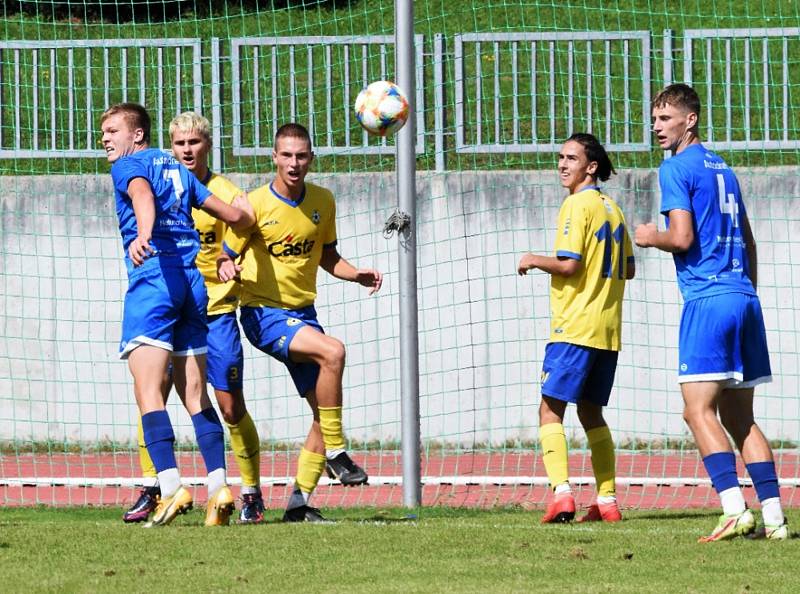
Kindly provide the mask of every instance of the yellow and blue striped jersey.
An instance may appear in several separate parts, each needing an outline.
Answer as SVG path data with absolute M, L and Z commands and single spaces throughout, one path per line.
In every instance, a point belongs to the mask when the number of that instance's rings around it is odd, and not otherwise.
M 204 278 L 209 298 L 207 312 L 210 316 L 235 311 L 238 305 L 241 288 L 234 280 L 223 284 L 217 277 L 216 260 L 220 252 L 226 228 L 224 222 L 199 209 L 193 209 L 192 214 L 200 239 L 200 249 L 196 257 L 195 263 Z M 222 176 L 209 172 L 209 176 L 203 182 L 208 189 L 221 200 L 229 204 L 233 201 L 236 195 L 243 193 L 237 186 Z
M 306 182 L 303 194 L 298 201 L 279 195 L 270 183 L 247 194 L 256 215 L 256 225 L 243 232 L 227 229 L 223 247 L 229 255 L 235 259 L 241 256 L 242 271 L 240 275 L 242 287 L 241 305 L 257 307 L 269 306 L 285 309 L 299 309 L 313 304 L 317 294 L 316 279 L 323 248 L 336 246 L 335 205 L 332 193 L 324 188 Z
M 626 228 L 624 215 L 613 200 L 600 192 L 598 188 L 591 186 L 567 197 L 560 208 L 555 249 L 556 256 L 577 259 L 583 264 L 579 271 L 570 277 L 552 275 L 550 296 L 552 313 L 550 342 L 563 342 L 601 349 L 619 351 L 621 347 L 622 301 L 625 287 L 627 262 L 633 260 L 632 244 Z

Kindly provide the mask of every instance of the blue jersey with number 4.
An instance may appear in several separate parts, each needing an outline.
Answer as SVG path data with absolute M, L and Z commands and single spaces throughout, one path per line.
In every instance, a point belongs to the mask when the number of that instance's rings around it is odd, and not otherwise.
M 115 190 L 116 207 L 125 253 L 125 261 L 129 274 L 134 268 L 127 250 L 138 234 L 136 219 L 131 199 L 127 192 L 130 182 L 136 178 L 144 178 L 151 187 L 155 200 L 156 216 L 150 243 L 156 251 L 154 257 L 148 258 L 139 269 L 146 268 L 158 261 L 163 265 L 193 266 L 200 245 L 198 234 L 194 227 L 191 211 L 192 207 L 199 208 L 211 193 L 188 169 L 167 153 L 159 149 L 144 149 L 117 160 L 110 169 Z
M 669 228 L 669 212 L 674 209 L 685 210 L 692 214 L 695 239 L 687 252 L 673 254 L 679 285 L 684 301 L 726 293 L 738 292 L 756 295 L 749 277 L 749 264 L 741 226 L 746 214 L 737 178 L 721 157 L 696 143 L 662 163 L 659 169 L 659 179 L 662 196 L 661 211 L 667 218 Z

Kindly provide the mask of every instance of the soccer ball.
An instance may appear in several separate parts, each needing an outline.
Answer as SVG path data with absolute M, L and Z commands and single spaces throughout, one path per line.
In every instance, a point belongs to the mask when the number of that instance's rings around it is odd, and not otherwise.
M 409 103 L 403 91 L 394 83 L 387 81 L 378 81 L 372 83 L 359 93 L 355 102 L 355 111 L 358 122 L 369 134 L 380 136 L 388 136 L 400 129 L 407 121 L 409 113 Z

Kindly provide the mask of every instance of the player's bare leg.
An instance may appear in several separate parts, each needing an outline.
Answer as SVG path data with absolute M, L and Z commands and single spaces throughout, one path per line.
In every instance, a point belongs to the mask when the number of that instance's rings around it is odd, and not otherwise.
M 691 382 L 680 384 L 684 401 L 684 419 L 691 430 L 703 460 L 704 465 L 720 498 L 723 509 L 723 514 L 713 532 L 709 535 L 700 539 L 701 543 L 724 540 L 751 533 L 755 528 L 755 520 L 751 512 L 747 509 L 738 480 L 735 457 L 724 429 L 717 416 L 717 408 L 723 386 L 718 382 Z
M 171 353 L 167 350 L 149 345 L 140 345 L 129 354 L 128 361 L 129 367 L 134 378 L 134 389 L 142 420 L 143 431 L 147 449 L 157 471 L 161 494 L 152 520 L 146 524 L 147 527 L 168 525 L 179 513 L 184 513 L 192 507 L 192 496 L 181 484 L 174 453 L 174 433 L 164 403 L 162 387 L 163 378 L 167 372 Z
M 782 509 L 777 476 L 772 450 L 766 438 L 756 423 L 753 414 L 754 389 L 725 389 L 719 400 L 719 414 L 723 425 L 732 437 L 744 460 L 761 503 L 764 526 L 756 533 L 760 537 L 779 540 L 789 538 L 788 529 Z
M 590 506 L 585 515 L 579 518 L 579 522 L 597 521 L 616 522 L 623 519 L 617 503 L 615 485 L 615 453 L 614 444 L 610 430 L 603 416 L 603 407 L 592 402 L 582 400 L 577 403 L 578 417 L 587 436 L 591 452 L 591 460 L 597 488 L 597 497 L 596 502 Z
M 139 451 L 139 458 L 142 475 L 142 487 L 136 500 L 123 514 L 123 522 L 128 523 L 146 522 L 151 513 L 156 510 L 161 493 L 158 481 L 157 472 L 146 447 L 142 423 L 140 414 L 139 417 L 137 431 L 137 440 Z M 172 385 L 172 377 L 169 369 L 162 378 L 161 387 L 164 405 L 166 405 Z
M 331 478 L 336 478 L 345 486 L 367 484 L 368 476 L 364 470 L 354 462 L 347 453 L 342 422 L 342 378 L 346 357 L 345 347 L 339 340 L 321 333 L 309 327 L 298 330 L 290 345 L 290 351 L 293 361 L 312 361 L 318 365 L 320 369 L 314 392 L 315 406 L 310 399 L 308 404 L 315 407 L 325 445 L 326 471 Z
M 568 448 L 563 426 L 563 420 L 567 402 L 547 396 L 542 396 L 539 409 L 539 415 L 540 427 L 539 436 L 542 449 L 542 456 L 545 467 L 554 496 L 541 520 L 542 523 L 559 523 L 572 521 L 575 514 L 575 502 L 569 482 L 568 471 Z
M 198 445 L 208 473 L 208 499 L 206 521 L 206 526 L 227 525 L 234 508 L 234 500 L 226 481 L 224 442 L 222 426 L 209 398 L 206 386 L 206 356 L 200 355 L 177 356 L 173 358 L 174 378 L 175 387 L 192 419 Z

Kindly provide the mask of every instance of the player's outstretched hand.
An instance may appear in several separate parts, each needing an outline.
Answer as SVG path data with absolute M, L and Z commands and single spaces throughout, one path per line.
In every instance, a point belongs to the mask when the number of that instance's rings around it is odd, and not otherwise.
M 536 267 L 535 263 L 536 259 L 536 255 L 529 253 L 523 255 L 519 262 L 518 267 L 518 274 L 522 276 L 522 275 L 526 275 L 528 271 Z
M 254 211 L 252 205 L 249 201 L 246 193 L 236 195 L 231 204 L 234 207 L 239 209 L 244 212 L 249 222 L 245 227 L 252 226 L 256 220 Z
M 382 273 L 373 269 L 357 269 L 355 281 L 365 287 L 370 288 L 369 295 L 371 295 L 379 291 L 382 285 Z
M 223 252 L 223 254 L 219 256 L 216 262 L 217 266 L 217 276 L 221 282 L 227 282 L 236 278 L 243 268 L 236 264 L 228 255 Z
M 647 223 L 638 225 L 635 230 L 634 241 L 637 246 L 646 248 L 654 246 L 654 239 L 658 231 L 655 223 Z
M 142 265 L 145 259 L 146 259 L 155 253 L 155 249 L 150 245 L 149 238 L 140 235 L 135 238 L 133 242 L 129 244 L 128 251 L 129 256 L 135 267 Z

